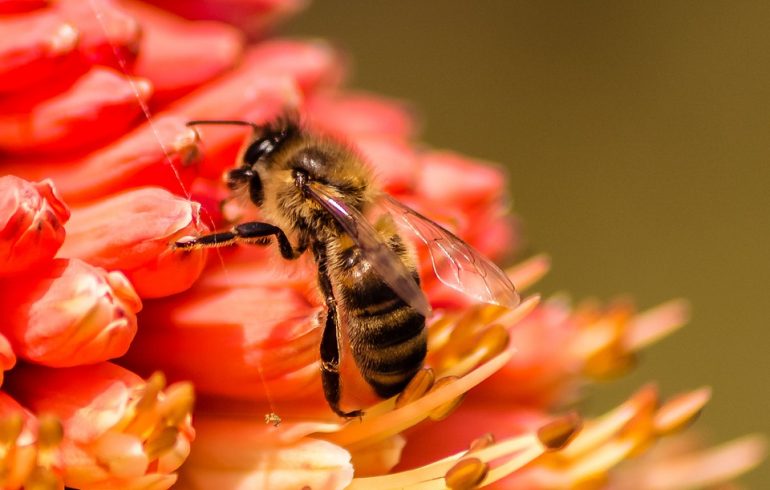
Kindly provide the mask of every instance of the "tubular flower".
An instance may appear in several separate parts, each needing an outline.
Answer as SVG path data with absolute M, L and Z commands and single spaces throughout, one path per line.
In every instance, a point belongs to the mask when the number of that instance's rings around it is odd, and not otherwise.
M 186 458 L 194 433 L 190 424 L 193 398 L 191 386 L 185 382 L 166 386 L 164 378 L 158 374 L 150 377 L 146 382 L 131 372 L 109 363 L 61 369 L 27 366 L 17 369 L 8 380 L 8 392 L 36 412 L 53 414 L 62 421 L 64 437 L 59 448 L 63 469 L 63 481 L 68 486 L 79 488 L 167 488 L 177 479 L 173 473 Z
M 32 268 L 53 258 L 65 237 L 63 225 L 70 216 L 69 210 L 56 194 L 51 181 L 32 183 L 11 175 L 0 177 L 0 276 L 6 276 Z
M 756 465 L 765 451 L 760 438 L 745 438 L 711 450 L 696 445 L 688 426 L 711 397 L 706 387 L 662 401 L 651 384 L 597 418 L 580 415 L 582 388 L 593 381 L 620 376 L 634 367 L 638 351 L 680 327 L 687 319 L 687 305 L 678 299 L 639 313 L 628 303 L 572 305 L 562 297 L 525 296 L 515 309 L 478 304 L 436 279 L 426 245 L 415 243 L 421 284 L 436 314 L 427 321 L 428 351 L 425 365 L 399 395 L 383 400 L 376 397 L 347 355 L 341 358 L 344 409 L 364 409 L 361 417 L 343 421 L 329 409 L 322 390 L 319 353 L 325 305 L 317 286 L 317 266 L 307 257 L 287 264 L 271 246 L 180 250 L 174 242 L 261 216 L 254 204 L 232 202 L 220 176 L 238 159 L 248 128 L 228 126 L 187 127 L 195 119 L 237 119 L 262 124 L 284 114 L 297 114 L 308 128 L 345 141 L 369 163 L 380 188 L 451 231 L 495 261 L 512 257 L 522 241 L 516 218 L 508 214 L 504 173 L 495 166 L 450 152 L 426 150 L 415 144 L 418 124 L 405 103 L 345 89 L 343 56 L 325 42 L 266 38 L 269 27 L 304 4 L 293 0 L 235 0 L 227 2 L 142 2 L 137 0 L 0 1 L 0 30 L 15 33 L 0 40 L 0 332 L 0 366 L 5 382 L 0 395 L 0 486 L 6 488 L 162 489 L 167 488 L 454 488 L 626 488 L 629 480 L 651 490 L 723 483 Z M 549 270 L 548 257 L 534 256 L 504 271 L 522 293 Z M 199 399 L 192 419 L 193 385 Z

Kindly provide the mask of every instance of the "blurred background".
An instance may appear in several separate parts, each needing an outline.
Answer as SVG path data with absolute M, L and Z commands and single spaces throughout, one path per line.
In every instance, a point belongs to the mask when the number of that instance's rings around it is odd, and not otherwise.
M 539 288 L 545 293 L 567 291 L 576 299 L 591 297 L 610 299 L 626 292 L 644 309 L 675 296 L 690 299 L 694 317 L 685 329 L 646 351 L 638 369 L 629 377 L 595 389 L 585 410 L 598 414 L 649 380 L 657 380 L 664 396 L 710 384 L 714 396 L 698 424 L 716 442 L 758 431 L 770 434 L 770 374 L 768 302 L 770 262 L 770 2 L 688 1 L 647 2 L 573 1 L 530 2 L 437 0 L 376 2 L 320 0 L 281 29 L 284 34 L 335 39 L 350 55 L 354 71 L 352 86 L 411 101 L 422 116 L 425 143 L 501 163 L 508 169 L 515 212 L 523 218 L 529 253 L 547 251 L 553 259 L 553 270 Z M 752 488 L 770 480 L 767 463 L 743 480 Z

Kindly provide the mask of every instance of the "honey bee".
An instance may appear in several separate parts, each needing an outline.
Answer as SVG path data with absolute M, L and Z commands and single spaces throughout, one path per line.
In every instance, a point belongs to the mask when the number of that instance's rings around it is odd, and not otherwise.
M 481 301 L 513 307 L 519 303 L 519 296 L 509 278 L 494 264 L 449 231 L 377 189 L 368 166 L 355 150 L 332 138 L 315 134 L 289 119 L 261 126 L 249 122 L 233 120 L 192 120 L 187 125 L 222 124 L 251 126 L 253 130 L 239 157 L 240 165 L 226 173 L 225 180 L 231 190 L 246 192 L 251 202 L 261 209 L 268 222 L 249 222 L 236 225 L 231 230 L 181 240 L 174 245 L 178 248 L 214 247 L 239 243 L 266 245 L 275 239 L 283 258 L 293 260 L 310 249 L 318 269 L 318 283 L 326 305 L 320 349 L 322 383 L 326 401 L 335 413 L 345 418 L 360 416 L 361 410 L 345 411 L 341 409 L 340 352 L 344 338 L 362 378 L 383 398 L 399 394 L 422 367 L 427 351 L 426 319 L 431 313 L 430 304 L 421 288 L 415 257 L 397 227 L 397 221 L 426 244 L 437 276 L 443 283 Z M 386 210 L 371 225 L 367 217 L 376 206 Z

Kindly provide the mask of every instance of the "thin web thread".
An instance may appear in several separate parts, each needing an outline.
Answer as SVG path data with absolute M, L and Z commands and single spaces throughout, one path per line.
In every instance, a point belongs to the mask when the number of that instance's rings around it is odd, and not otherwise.
M 171 160 L 168 152 L 163 144 L 158 131 L 153 121 L 153 117 L 148 105 L 142 98 L 138 85 L 129 72 L 126 60 L 121 54 L 119 49 L 110 39 L 103 13 L 98 4 L 98 0 L 89 0 L 89 5 L 103 32 L 123 75 L 135 96 L 138 104 L 154 136 L 164 153 L 166 163 L 173 173 L 187 201 L 192 203 L 191 194 L 184 184 L 178 171 Z M 260 360 L 256 360 L 256 366 L 271 412 L 276 413 L 276 409 L 272 395 L 265 380 L 264 373 Z M 225 262 L 219 249 L 215 248 L 220 264 L 225 276 L 225 282 L 232 287 L 232 282 Z M 211 230 L 217 229 L 212 216 L 206 209 L 202 208 L 207 217 Z

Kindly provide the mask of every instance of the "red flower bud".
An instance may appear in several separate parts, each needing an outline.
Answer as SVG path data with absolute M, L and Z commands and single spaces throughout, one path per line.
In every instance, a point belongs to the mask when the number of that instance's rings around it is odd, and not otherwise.
M 124 192 L 83 207 L 74 209 L 72 218 L 67 228 L 68 234 L 61 251 L 61 256 L 80 258 L 94 265 L 110 270 L 117 270 L 125 274 L 141 297 L 154 297 L 165 296 L 185 290 L 197 279 L 205 264 L 206 251 L 202 249 L 187 251 L 173 251 L 173 243 L 183 236 L 204 234 L 209 229 L 200 222 L 199 204 L 178 197 L 161 188 L 147 187 Z
M 101 0 L 97 2 L 78 0 L 58 0 L 55 4 L 55 8 L 61 17 L 66 19 L 73 24 L 80 33 L 80 38 L 77 49 L 88 63 L 108 65 L 117 69 L 121 69 L 121 60 L 123 64 L 131 62 L 138 52 L 138 46 L 141 30 L 137 21 L 119 8 L 110 0 Z
M 70 366 L 93 363 L 119 356 L 125 352 L 136 331 L 135 313 L 141 309 L 141 302 L 124 276 L 118 272 L 108 272 L 76 259 L 68 260 L 56 259 L 46 267 L 30 271 L 26 274 L 0 280 L 0 315 L 5 320 L 0 326 L 0 330 L 8 339 L 17 355 L 27 360 L 50 366 Z
M 64 225 L 71 213 L 58 196 L 51 182 L 47 180 L 37 183 L 32 183 L 11 175 L 0 177 L 0 276 L 17 273 L 31 267 L 43 264 L 52 259 L 65 237 Z
M 27 161 L 6 165 L 0 165 L 0 169 L 28 178 L 51 177 L 62 196 L 70 204 L 87 202 L 128 188 L 151 185 L 160 186 L 182 195 L 188 189 L 197 171 L 192 164 L 198 161 L 199 152 L 196 132 L 185 126 L 186 120 L 176 117 L 159 117 L 143 125 L 107 146 L 101 148 L 82 158 L 52 162 L 37 162 Z
M 242 33 L 230 26 L 213 22 L 188 22 L 144 2 L 125 0 L 121 4 L 129 12 L 140 21 L 144 29 L 140 45 L 140 55 L 133 66 L 133 73 L 148 79 L 153 83 L 155 90 L 152 103 L 157 107 L 181 96 L 215 77 L 236 64 L 243 52 L 243 44 Z
M 129 82 L 124 75 L 104 67 L 94 67 L 63 90 L 56 86 L 54 94 L 42 94 L 40 87 L 3 101 L 0 116 L 0 149 L 15 152 L 53 153 L 62 150 L 83 149 L 93 147 L 98 143 L 125 133 L 141 112 L 137 97 L 143 102 L 147 101 L 152 93 L 152 86 L 145 80 L 139 78 Z
M 77 45 L 79 34 L 74 26 L 51 10 L 40 10 L 23 16 L 0 18 L 0 81 L 0 92 L 14 91 L 53 76 L 54 72 L 67 63 L 77 63 L 77 56 L 71 56 Z

